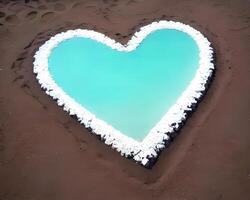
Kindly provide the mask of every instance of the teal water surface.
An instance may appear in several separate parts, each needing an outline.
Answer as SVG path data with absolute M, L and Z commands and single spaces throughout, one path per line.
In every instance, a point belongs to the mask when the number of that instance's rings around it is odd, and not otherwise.
M 141 44 L 133 52 L 119 52 L 101 43 L 81 37 L 76 37 L 63 41 L 56 47 L 52 51 L 49 57 L 49 70 L 54 80 L 63 90 L 80 104 L 98 117 L 126 135 L 131 137 L 140 142 L 163 116 L 176 101 L 192 80 L 198 67 L 199 57 L 199 50 L 195 41 L 187 34 L 180 31 L 168 29 L 153 32 L 145 38 Z

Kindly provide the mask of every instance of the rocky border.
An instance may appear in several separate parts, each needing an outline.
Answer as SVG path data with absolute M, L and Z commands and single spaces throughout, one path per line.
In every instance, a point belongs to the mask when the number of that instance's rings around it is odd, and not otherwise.
M 75 115 L 80 123 L 97 135 L 108 145 L 120 152 L 122 156 L 132 158 L 137 162 L 148 168 L 152 167 L 161 151 L 166 147 L 171 140 L 172 135 L 180 129 L 187 118 L 189 113 L 193 111 L 199 101 L 205 93 L 212 76 L 215 68 L 213 62 L 213 50 L 209 41 L 198 31 L 188 25 L 178 22 L 161 20 L 163 21 L 154 22 L 141 28 L 132 37 L 125 46 L 104 35 L 93 30 L 81 29 L 70 30 L 55 35 L 43 44 L 34 55 L 33 70 L 40 85 L 57 103 L 60 106 L 71 115 Z M 147 35 L 156 30 L 160 30 L 161 29 L 175 29 L 186 33 L 194 39 L 199 49 L 199 66 L 195 76 L 189 85 L 176 102 L 149 133 L 141 143 L 123 134 L 105 122 L 97 118 L 85 108 L 78 103 L 64 92 L 55 82 L 51 76 L 48 69 L 48 58 L 53 48 L 57 46 L 61 41 L 75 37 L 81 37 L 93 39 L 106 45 L 116 50 L 126 52 L 133 51 L 142 41 Z

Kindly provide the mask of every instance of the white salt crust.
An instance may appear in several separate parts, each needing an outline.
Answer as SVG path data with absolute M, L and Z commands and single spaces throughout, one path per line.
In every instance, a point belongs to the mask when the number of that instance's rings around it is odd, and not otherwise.
M 213 57 L 213 51 L 208 40 L 198 31 L 188 25 L 179 22 L 167 21 L 161 21 L 157 22 L 154 22 L 141 28 L 130 40 L 125 46 L 117 42 L 101 33 L 96 32 L 92 30 L 81 29 L 71 30 L 57 34 L 44 43 L 34 55 L 33 71 L 37 74 L 36 78 L 48 95 L 58 102 L 56 103 L 71 115 L 76 115 L 80 123 L 85 125 L 86 128 L 90 128 L 94 134 L 99 135 L 105 143 L 120 152 L 123 156 L 132 158 L 146 167 L 157 157 L 159 153 L 166 145 L 166 141 L 170 139 L 169 135 L 180 128 L 180 124 L 186 120 L 187 116 L 187 111 L 192 111 L 192 110 L 197 102 L 202 96 L 206 88 L 208 82 L 214 70 Z M 148 134 L 141 143 L 123 134 L 105 122 L 97 118 L 85 108 L 64 92 L 55 82 L 51 76 L 48 69 L 48 58 L 53 48 L 57 46 L 61 41 L 75 37 L 81 37 L 93 39 L 119 51 L 129 52 L 135 50 L 145 37 L 152 32 L 161 29 L 175 29 L 186 33 L 194 39 L 199 49 L 199 66 L 195 76 L 189 85 L 176 102 Z

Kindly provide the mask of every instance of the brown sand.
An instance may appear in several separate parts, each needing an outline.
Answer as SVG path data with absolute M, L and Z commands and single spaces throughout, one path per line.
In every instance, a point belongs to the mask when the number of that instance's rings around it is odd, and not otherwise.
M 136 200 L 140 199 L 189 200 L 210 200 L 235 199 L 246 200 L 250 199 L 250 54 L 250 0 L 154 0 L 126 0 L 66 1 L 47 0 L 33 1 L 26 4 L 22 1 L 1 1 L 0 6 L 0 192 L 0 200 L 31 200 L 44 199 L 48 200 L 79 199 L 123 199 Z M 217 53 L 217 70 L 215 79 L 204 99 L 174 142 L 161 155 L 159 160 L 152 170 L 147 170 L 130 160 L 124 158 L 87 132 L 82 125 L 62 111 L 40 88 L 32 72 L 32 57 L 37 47 L 52 35 L 58 32 L 75 27 L 90 28 L 106 34 L 122 42 L 126 42 L 138 27 L 158 19 L 175 20 L 189 24 L 203 33 L 212 41 Z

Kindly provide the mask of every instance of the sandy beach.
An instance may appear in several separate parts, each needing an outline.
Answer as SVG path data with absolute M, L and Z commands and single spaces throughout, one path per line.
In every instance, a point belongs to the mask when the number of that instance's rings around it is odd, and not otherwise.
M 69 199 L 123 199 L 136 200 L 140 199 L 189 200 L 233 200 L 237 199 L 250 200 L 250 70 L 249 66 L 250 60 L 250 1 L 244 0 L 191 0 L 187 1 L 179 0 L 104 0 L 80 1 L 60 0 L 14 1 L 0 0 L 0 200 Z M 170 146 L 162 152 L 158 161 L 150 171 L 132 161 L 121 156 L 115 151 L 100 141 L 73 118 L 66 113 L 48 96 L 41 89 L 33 73 L 33 56 L 39 46 L 55 34 L 69 29 L 82 28 L 92 29 L 105 34 L 112 38 L 125 44 L 139 27 L 161 19 L 177 21 L 190 25 L 204 34 L 212 43 L 216 53 L 216 72 L 214 80 L 205 97 Z

